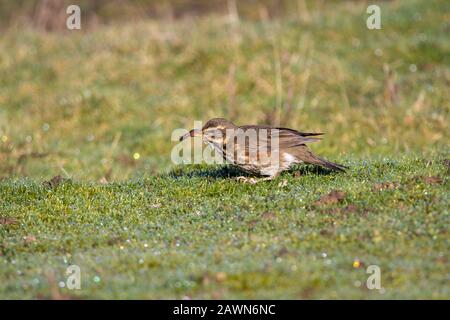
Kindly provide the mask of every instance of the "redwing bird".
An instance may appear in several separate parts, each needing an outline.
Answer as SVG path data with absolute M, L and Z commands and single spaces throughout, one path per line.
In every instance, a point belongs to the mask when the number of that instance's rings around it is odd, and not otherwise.
M 180 138 L 181 141 L 189 137 L 201 137 L 203 141 L 214 148 L 216 152 L 227 162 L 235 165 L 247 173 L 254 175 L 265 176 L 264 180 L 270 180 L 278 176 L 281 172 L 289 169 L 292 165 L 303 163 L 317 165 L 333 170 L 340 171 L 344 171 L 348 167 L 334 163 L 318 157 L 312 153 L 306 144 L 321 140 L 317 137 L 324 133 L 314 133 L 300 132 L 296 130 L 287 128 L 255 125 L 251 125 L 237 126 L 228 120 L 220 118 L 215 118 L 210 120 L 204 125 L 202 129 L 192 129 Z M 240 176 L 244 180 L 248 179 Z

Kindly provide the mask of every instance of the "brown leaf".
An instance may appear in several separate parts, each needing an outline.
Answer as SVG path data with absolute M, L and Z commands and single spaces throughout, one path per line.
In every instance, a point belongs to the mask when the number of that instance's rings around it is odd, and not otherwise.
M 329 230 L 327 229 L 323 229 L 319 231 L 320 235 L 325 236 L 331 235 L 333 233 Z
M 0 225 L 6 225 L 17 224 L 18 222 L 15 218 L 9 217 L 0 217 Z
M 277 257 L 280 257 L 288 254 L 289 252 L 287 248 L 286 247 L 282 247 L 279 251 L 277 255 Z
M 221 282 L 225 281 L 227 277 L 226 273 L 223 272 L 219 272 L 215 274 L 215 280 L 220 283 Z
M 428 177 L 424 177 L 423 180 L 425 183 L 430 184 L 441 184 L 443 181 L 443 179 L 439 177 L 435 176 L 432 176 Z
M 397 182 L 386 182 L 382 183 L 377 183 L 372 187 L 372 191 L 378 191 L 389 190 L 393 190 L 399 187 L 400 184 Z
M 248 224 L 249 228 L 253 229 L 255 227 L 258 222 L 258 220 L 252 220 L 248 222 Z
M 357 212 L 359 208 L 357 208 L 359 207 L 353 204 L 351 204 L 347 205 L 347 206 L 343 208 L 343 211 L 351 213 Z
M 33 235 L 28 235 L 24 237 L 23 238 L 25 243 L 28 244 L 32 243 L 37 241 L 36 237 Z
M 449 171 L 450 169 L 450 159 L 445 159 L 444 161 L 443 159 L 443 163 L 447 168 Z
M 47 181 L 44 182 L 43 185 L 51 188 L 55 188 L 61 184 L 67 181 L 69 181 L 69 179 L 64 178 L 59 175 L 55 176 L 51 179 Z
M 115 236 L 111 237 L 111 238 L 107 240 L 107 244 L 111 246 L 116 244 L 120 243 L 121 239 L 119 236 Z
M 334 204 L 340 202 L 344 199 L 346 195 L 345 192 L 344 192 L 340 190 L 333 190 L 328 194 L 323 196 L 317 201 L 315 203 L 317 206 Z
M 276 218 L 276 217 L 275 213 L 271 212 L 265 212 L 261 215 L 262 219 L 267 220 L 272 220 Z

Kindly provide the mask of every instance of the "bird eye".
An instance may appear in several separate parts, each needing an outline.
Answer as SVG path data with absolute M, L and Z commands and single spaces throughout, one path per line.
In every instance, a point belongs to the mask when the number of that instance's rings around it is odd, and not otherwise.
M 220 138 L 221 134 L 220 136 L 220 133 L 215 130 L 209 133 L 209 137 L 212 139 L 216 139 Z

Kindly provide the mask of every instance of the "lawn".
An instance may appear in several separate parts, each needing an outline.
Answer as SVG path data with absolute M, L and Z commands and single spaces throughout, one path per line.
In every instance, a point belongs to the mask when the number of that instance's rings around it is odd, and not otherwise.
M 29 28 L 9 28 L 0 39 L 0 298 L 422 298 L 449 299 L 449 178 L 450 46 L 447 1 L 381 1 L 382 30 L 368 30 L 365 24 L 367 3 L 354 1 L 308 2 L 308 10 L 277 18 L 245 19 L 231 23 L 226 15 L 210 15 L 174 21 L 155 20 L 97 27 L 80 31 L 47 33 Z M 350 167 L 347 173 L 334 173 L 302 165 L 272 181 L 250 185 L 234 181 L 239 172 L 230 166 L 176 165 L 171 162 L 172 132 L 178 128 L 191 128 L 194 121 L 223 116 L 239 124 L 272 123 L 307 131 L 325 132 L 324 141 L 310 146 L 317 154 Z M 71 290 L 65 286 L 67 266 L 80 266 L 81 290 Z M 382 290 L 366 288 L 367 269 L 371 265 L 380 266 Z

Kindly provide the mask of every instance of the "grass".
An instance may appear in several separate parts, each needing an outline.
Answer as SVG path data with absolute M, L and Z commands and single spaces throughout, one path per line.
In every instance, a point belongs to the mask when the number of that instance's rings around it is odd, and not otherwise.
M 243 20 L 231 27 L 226 16 L 208 16 L 192 20 L 143 22 L 99 27 L 81 32 L 45 33 L 25 28 L 6 30 L 0 41 L 0 297 L 5 298 L 393 298 L 449 298 L 448 275 L 448 166 L 444 162 L 449 152 L 449 77 L 448 2 L 435 1 L 382 2 L 382 30 L 370 31 L 365 28 L 365 3 L 341 1 L 322 5 L 309 3 L 309 13 L 280 19 L 253 21 Z M 192 127 L 194 121 L 220 116 L 230 118 L 239 124 L 270 122 L 309 131 L 326 131 L 326 139 L 312 147 L 317 154 L 352 167 L 347 174 L 332 174 L 312 168 L 299 168 L 300 177 L 292 171 L 273 181 L 250 186 L 233 181 L 236 171 L 228 167 L 186 166 L 175 167 L 170 160 L 172 130 Z M 57 287 L 70 263 L 81 267 L 82 289 L 75 291 Z M 384 293 L 366 289 L 366 266 L 379 264 Z M 345 196 L 327 202 L 323 197 L 333 190 L 342 190 Z M 52 184 L 42 183 L 58 174 L 70 180 Z
M 347 174 L 321 174 L 313 169 L 305 169 L 299 178 L 290 172 L 273 182 L 251 185 L 234 182 L 232 169 L 199 167 L 177 170 L 168 175 L 104 185 L 90 183 L 66 182 L 52 188 L 29 179 L 1 183 L 1 214 L 14 218 L 17 222 L 2 226 L 1 233 L 3 239 L 0 275 L 2 282 L 0 296 L 11 298 L 59 297 L 106 298 L 416 298 L 448 298 L 448 213 L 448 176 L 442 180 L 428 180 L 423 177 L 445 176 L 447 168 L 438 161 L 427 162 L 419 158 L 404 158 L 397 160 L 383 160 L 351 163 L 353 169 Z M 66 281 L 65 269 L 73 263 L 81 267 L 82 290 L 78 291 L 57 288 L 53 279 Z M 380 265 L 383 294 L 365 287 L 367 265 Z M 317 201 L 334 189 L 343 190 L 345 198 L 335 203 Z M 286 179 L 287 185 L 279 184 Z

